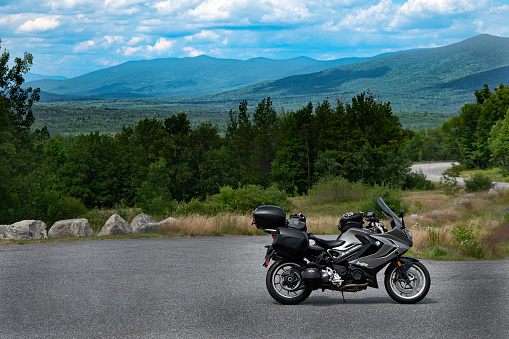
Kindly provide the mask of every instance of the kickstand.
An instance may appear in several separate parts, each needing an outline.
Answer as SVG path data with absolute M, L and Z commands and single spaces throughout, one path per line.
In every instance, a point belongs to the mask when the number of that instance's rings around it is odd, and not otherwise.
M 344 293 L 345 292 L 341 291 L 343 299 L 343 302 L 347 302 L 346 301 L 344 297 Z

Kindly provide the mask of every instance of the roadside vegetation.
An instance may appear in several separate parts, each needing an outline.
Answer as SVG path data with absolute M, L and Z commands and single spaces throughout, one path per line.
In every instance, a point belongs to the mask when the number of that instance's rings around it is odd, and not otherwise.
M 56 220 L 87 217 L 96 234 L 111 214 L 116 212 L 129 222 L 138 214 L 144 212 L 159 220 L 172 216 L 178 219 L 177 225 L 163 227 L 158 235 L 130 235 L 126 237 L 250 235 L 264 234 L 251 225 L 250 215 L 257 206 L 269 204 L 283 207 L 288 214 L 301 212 L 308 216 L 309 231 L 321 234 L 337 234 L 337 222 L 343 213 L 376 209 L 376 197 L 381 196 L 394 211 L 401 209 L 418 216 L 407 221 L 415 235 L 414 255 L 433 258 L 496 258 L 507 256 L 508 237 L 507 192 L 488 193 L 492 183 L 484 170 L 497 167 L 503 177 L 509 173 L 509 88 L 501 84 L 493 93 L 486 87 L 476 92 L 477 104 L 465 104 L 460 114 L 433 130 L 411 131 L 402 127 L 389 102 L 382 102 L 375 94 L 368 91 L 356 95 L 349 100 L 324 101 L 315 105 L 310 102 L 299 110 L 277 113 L 270 98 L 264 98 L 252 109 L 245 100 L 240 102 L 237 111 L 231 110 L 223 131 L 208 121 L 193 127 L 186 114 L 180 113 L 163 120 L 145 118 L 132 125 L 124 125 L 118 133 L 104 134 L 97 132 L 69 136 L 51 135 L 45 126 L 34 130 L 33 103 L 39 99 L 39 89 L 22 88 L 23 76 L 32 66 L 32 56 L 27 53 L 23 59 L 17 57 L 12 68 L 8 68 L 9 54 L 3 51 L 0 62 L 0 223 L 6 225 L 22 220 L 42 220 L 50 227 Z M 457 159 L 462 165 L 449 170 L 439 188 L 425 179 L 423 174 L 409 173 L 410 162 Z M 455 180 L 463 170 L 475 168 L 484 172 L 472 174 L 465 191 L 457 186 Z

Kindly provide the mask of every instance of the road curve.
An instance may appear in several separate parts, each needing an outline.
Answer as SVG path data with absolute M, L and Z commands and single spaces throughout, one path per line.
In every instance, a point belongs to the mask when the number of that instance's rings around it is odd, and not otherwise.
M 442 175 L 444 171 L 452 166 L 455 162 L 431 162 L 429 163 L 414 163 L 411 167 L 411 172 L 415 172 L 417 173 L 421 172 L 425 174 L 426 178 L 431 181 L 439 182 Z M 505 189 L 509 188 L 509 183 L 495 182 L 494 189 Z M 463 178 L 457 178 L 458 184 L 464 186 L 465 183 Z
M 276 303 L 265 289 L 266 268 L 261 266 L 265 252 L 264 245 L 271 243 L 270 236 L 244 237 L 231 236 L 169 239 L 136 239 L 69 242 L 0 247 L 0 338 L 294 338 L 409 338 L 506 338 L 509 331 L 509 260 L 466 262 L 450 262 L 422 261 L 430 271 L 432 283 L 428 296 L 416 305 L 401 305 L 390 299 L 383 287 L 383 274 L 379 274 L 380 289 L 370 289 L 357 293 L 345 293 L 347 303 L 343 303 L 340 292 L 316 291 L 301 305 L 285 306 Z

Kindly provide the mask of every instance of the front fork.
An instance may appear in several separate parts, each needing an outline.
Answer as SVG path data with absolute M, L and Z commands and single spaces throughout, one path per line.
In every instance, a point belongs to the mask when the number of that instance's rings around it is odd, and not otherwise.
M 409 277 L 407 273 L 407 271 L 413 264 L 414 263 L 419 261 L 420 260 L 414 258 L 408 257 L 398 257 L 393 260 L 393 264 L 397 267 L 407 283 L 409 284 L 411 282 Z

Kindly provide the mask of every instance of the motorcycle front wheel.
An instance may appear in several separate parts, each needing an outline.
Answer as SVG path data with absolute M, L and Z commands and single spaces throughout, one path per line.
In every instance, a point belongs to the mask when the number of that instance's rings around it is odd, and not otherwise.
M 300 303 L 306 299 L 307 299 L 313 290 L 305 288 L 302 279 L 301 272 L 298 268 L 302 265 L 292 261 L 278 261 L 271 266 L 268 271 L 266 277 L 266 284 L 269 294 L 277 301 L 282 304 L 293 305 Z
M 407 271 L 409 281 L 406 281 L 405 277 L 400 268 L 394 265 L 389 266 L 386 271 L 384 281 L 386 290 L 391 298 L 399 303 L 408 304 L 417 303 L 425 297 L 429 290 L 431 282 L 429 273 L 423 264 L 419 262 L 414 262 L 411 267 Z

